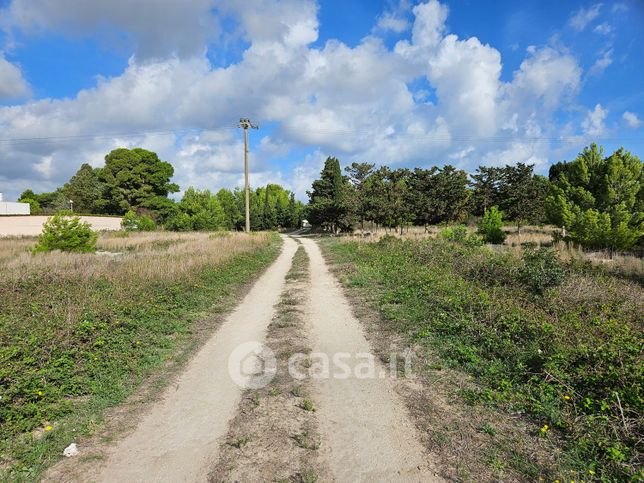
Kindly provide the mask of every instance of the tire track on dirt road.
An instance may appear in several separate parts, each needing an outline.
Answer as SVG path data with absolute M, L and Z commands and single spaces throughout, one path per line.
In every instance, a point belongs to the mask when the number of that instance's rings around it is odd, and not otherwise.
M 81 475 L 75 474 L 71 480 L 111 482 L 186 482 L 205 481 L 212 464 L 216 460 L 221 439 L 226 435 L 229 420 L 234 416 L 243 391 L 231 378 L 228 371 L 228 359 L 232 351 L 241 344 L 251 341 L 262 342 L 285 283 L 285 278 L 298 245 L 294 240 L 283 236 L 284 242 L 280 256 L 257 281 L 243 300 L 192 359 L 174 383 L 167 388 L 162 398 L 147 410 L 132 433 L 106 450 L 105 462 Z M 65 481 L 54 473 L 51 480 Z
M 387 377 L 363 378 L 355 377 L 355 367 L 365 360 L 355 358 L 356 354 L 373 353 L 359 322 L 354 316 L 347 300 L 334 276 L 330 273 L 319 247 L 313 240 L 301 238 L 310 260 L 310 303 L 306 314 L 312 333 L 313 353 L 325 353 L 332 362 L 334 354 L 343 353 L 350 354 L 352 358 L 342 360 L 352 369 L 349 378 L 321 378 L 314 381 L 313 396 L 318 405 L 318 415 L 322 439 L 321 450 L 338 482 L 361 481 L 377 482 L 406 481 L 419 482 L 442 481 L 436 474 L 403 403 L 394 390 L 393 381 Z M 376 361 L 376 375 L 386 374 L 385 368 Z

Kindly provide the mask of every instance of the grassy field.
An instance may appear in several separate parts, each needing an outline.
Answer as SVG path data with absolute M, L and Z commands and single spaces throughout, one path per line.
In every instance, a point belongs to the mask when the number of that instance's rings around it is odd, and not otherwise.
M 440 360 L 438 364 L 470 374 L 475 385 L 457 395 L 462 404 L 483 405 L 505 414 L 522 414 L 532 426 L 532 437 L 551 440 L 553 447 L 562 447 L 563 453 L 556 455 L 554 468 L 543 468 L 512 458 L 512 448 L 490 463 L 503 467 L 516 466 L 513 471 L 528 480 L 559 478 L 563 481 L 604 479 L 608 481 L 642 478 L 642 403 L 643 371 L 642 358 L 644 298 L 641 285 L 609 273 L 601 267 L 578 261 L 564 262 L 557 268 L 564 277 L 563 284 L 538 293 L 530 279 L 541 275 L 529 272 L 515 251 L 465 245 L 436 239 L 402 240 L 386 236 L 377 242 L 327 238 L 323 243 L 327 256 L 339 266 L 345 283 L 382 314 L 381 330 L 403 338 Z
M 637 280 L 642 284 L 644 280 L 644 259 L 640 250 L 639 255 L 633 252 L 617 253 L 611 253 L 606 250 L 597 250 L 585 251 L 578 247 L 554 240 L 553 233 L 561 231 L 555 227 L 550 225 L 539 226 L 533 225 L 522 226 L 520 233 L 515 226 L 510 225 L 502 227 L 507 236 L 503 244 L 495 247 L 496 249 L 512 251 L 517 255 L 521 254 L 522 247 L 533 245 L 541 247 L 553 247 L 558 253 L 561 259 L 568 261 L 575 260 L 586 261 L 598 266 L 602 266 L 605 270 Z M 426 228 L 415 226 L 406 227 L 401 235 L 398 231 L 372 228 L 365 231 L 368 235 L 364 237 L 360 235 L 360 230 L 356 230 L 353 239 L 360 240 L 367 238 L 371 241 L 376 241 L 385 236 L 393 236 L 405 240 L 421 241 L 430 238 L 438 238 L 446 226 L 431 225 Z M 467 226 L 468 233 L 476 233 L 476 226 Z
M 0 477 L 27 480 L 35 478 L 43 468 L 60 456 L 64 447 L 81 436 L 89 434 L 99 425 L 103 410 L 122 401 L 138 387 L 144 378 L 171 360 L 185 356 L 199 344 L 195 333 L 200 323 L 206 331 L 216 326 L 217 316 L 231 307 L 253 276 L 269 265 L 278 253 L 279 238 L 272 234 L 189 233 L 179 234 L 155 232 L 135 234 L 104 234 L 99 238 L 97 254 L 77 254 L 55 253 L 31 255 L 34 239 L 0 239 L 0 435 Z

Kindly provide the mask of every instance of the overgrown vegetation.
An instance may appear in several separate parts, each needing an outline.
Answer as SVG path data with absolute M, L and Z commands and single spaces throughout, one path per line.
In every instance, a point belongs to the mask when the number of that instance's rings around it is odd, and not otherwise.
M 348 263 L 349 284 L 363 288 L 388 321 L 390 329 L 405 335 L 411 343 L 419 344 L 451 366 L 467 372 L 475 378 L 478 389 L 463 392 L 462 397 L 471 404 L 482 404 L 513 413 L 527 413 L 533 422 L 535 438 L 550 438 L 564 449 L 556 476 L 534 467 L 530 477 L 561 478 L 578 481 L 598 478 L 610 481 L 642 478 L 641 457 L 643 367 L 641 361 L 644 303 L 641 286 L 612 276 L 599 269 L 575 262 L 564 265 L 549 251 L 530 250 L 521 259 L 511 253 L 442 240 L 404 241 L 387 237 L 376 243 L 348 242 L 329 239 L 327 247 L 338 261 Z
M 270 234 L 214 236 L 195 234 L 132 233 L 128 236 L 104 235 L 98 241 L 98 248 L 122 255 L 115 257 L 69 253 L 45 253 L 32 256 L 25 242 L 0 241 L 0 306 L 0 468 L 8 479 L 34 480 L 45 465 L 58 457 L 70 442 L 94 430 L 104 408 L 118 403 L 134 390 L 145 376 L 190 347 L 196 322 L 224 310 L 236 301 L 235 294 L 252 276 L 272 262 L 278 251 L 278 237 Z
M 33 250 L 34 253 L 47 252 L 58 250 L 68 252 L 87 253 L 95 251 L 98 234 L 92 230 L 90 224 L 82 221 L 78 216 L 71 216 L 63 213 L 55 215 L 50 218 L 44 223 L 42 232 L 38 239 L 37 243 Z

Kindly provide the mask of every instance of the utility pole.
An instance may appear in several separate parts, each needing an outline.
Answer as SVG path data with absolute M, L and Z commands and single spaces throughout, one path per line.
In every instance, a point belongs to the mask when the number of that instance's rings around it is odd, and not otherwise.
M 248 157 L 248 128 L 259 129 L 258 125 L 254 124 L 248 118 L 241 118 L 239 124 L 240 128 L 244 129 L 244 163 L 245 185 L 245 231 L 250 233 L 250 221 L 249 198 L 249 180 Z

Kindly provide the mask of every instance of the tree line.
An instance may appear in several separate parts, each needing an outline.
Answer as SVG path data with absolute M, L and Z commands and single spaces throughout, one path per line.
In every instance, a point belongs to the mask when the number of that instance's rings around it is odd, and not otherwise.
M 309 196 L 308 215 L 310 223 L 335 233 L 365 227 L 365 223 L 394 230 L 403 230 L 405 226 L 463 222 L 486 215 L 514 222 L 519 232 L 522 225 L 551 223 L 561 228 L 561 235 L 565 240 L 593 248 L 626 249 L 642 244 L 644 229 L 644 185 L 642 181 L 642 160 L 622 148 L 605 158 L 603 148 L 593 144 L 583 150 L 574 161 L 552 164 L 548 177 L 535 174 L 533 165 L 521 163 L 499 167 L 480 167 L 471 175 L 452 166 L 408 169 L 383 166 L 378 168 L 372 163 L 353 163 L 342 172 L 339 160 L 333 157 L 327 159 L 318 179 L 314 181 Z
M 176 202 L 168 196 L 179 191 L 179 185 L 170 182 L 175 170 L 170 163 L 160 160 L 156 153 L 141 148 L 129 149 L 121 148 L 111 151 L 105 158 L 105 165 L 100 168 L 94 168 L 88 164 L 83 164 L 73 177 L 63 186 L 52 192 L 38 194 L 29 189 L 22 192 L 19 201 L 31 204 L 31 214 L 52 214 L 72 209 L 79 214 L 127 215 L 128 226 L 153 228 L 158 224 L 168 229 L 181 231 L 194 230 L 243 230 L 245 215 L 244 192 L 240 189 L 222 189 L 215 193 L 190 187 L 184 193 L 180 201 Z M 304 215 L 304 205 L 296 199 L 293 193 L 276 184 L 271 184 L 250 191 L 250 208 L 251 230 L 269 230 L 300 227 Z M 136 217 L 145 217 L 143 221 Z

